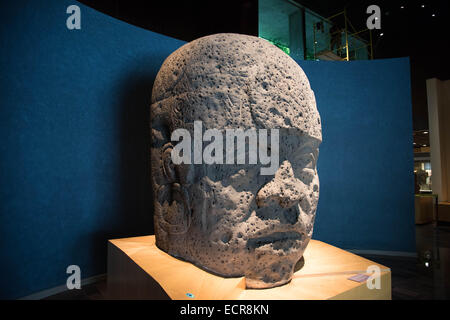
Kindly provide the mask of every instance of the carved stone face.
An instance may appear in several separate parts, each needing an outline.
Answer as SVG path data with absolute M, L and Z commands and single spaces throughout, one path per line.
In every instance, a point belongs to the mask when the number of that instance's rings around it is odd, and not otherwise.
M 317 111 L 314 94 L 302 69 L 286 54 L 265 40 L 256 37 L 234 34 L 217 34 L 198 39 L 183 46 L 169 56 L 161 67 L 153 87 L 151 111 L 152 139 L 152 173 L 155 201 L 155 233 L 157 246 L 171 255 L 191 262 L 204 269 L 223 276 L 245 276 L 247 288 L 267 288 L 290 282 L 295 265 L 301 257 L 311 237 L 319 193 L 319 181 L 316 168 L 318 149 L 322 139 L 320 117 Z M 202 121 L 203 129 L 279 129 L 279 168 L 274 175 L 260 175 L 261 164 L 172 164 L 171 150 L 177 142 L 171 142 L 171 133 L 178 128 L 187 129 L 194 138 L 193 121 Z

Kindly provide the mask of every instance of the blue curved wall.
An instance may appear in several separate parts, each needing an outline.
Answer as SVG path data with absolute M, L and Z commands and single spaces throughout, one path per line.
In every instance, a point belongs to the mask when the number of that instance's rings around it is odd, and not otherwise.
M 322 122 L 323 138 L 318 164 L 320 183 L 320 196 L 313 237 L 345 249 L 356 249 L 415 252 L 414 195 L 412 117 L 409 58 L 355 61 L 349 63 L 325 61 L 320 62 L 308 61 L 298 61 L 307 75 L 314 91 Z
M 16 298 L 66 283 L 66 267 L 74 263 L 80 266 L 83 278 L 103 273 L 106 269 L 106 240 L 112 238 L 148 234 L 152 232 L 151 195 L 148 149 L 149 137 L 148 109 L 153 81 L 163 60 L 184 42 L 141 29 L 111 18 L 74 1 L 17 1 L 13 4 L 1 3 L 0 56 L 0 145 L 1 151 L 0 174 L 0 298 Z M 412 127 L 408 59 L 341 63 L 300 61 L 315 92 L 322 119 L 324 140 L 319 161 L 321 192 L 314 238 L 345 248 L 414 251 L 414 238 Z M 66 25 L 66 7 L 76 3 L 81 9 L 81 30 L 67 30 Z

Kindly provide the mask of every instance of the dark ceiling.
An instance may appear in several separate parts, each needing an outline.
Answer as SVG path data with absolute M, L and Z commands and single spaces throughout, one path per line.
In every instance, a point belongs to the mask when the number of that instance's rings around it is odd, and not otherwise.
M 202 36 L 223 32 L 250 34 L 257 36 L 258 30 L 258 0 L 238 0 L 216 1 L 197 0 L 195 1 L 160 1 L 154 0 L 148 1 L 118 0 L 80 0 L 80 2 L 109 15 L 140 27 L 178 39 L 186 41 L 191 41 Z
M 347 1 L 343 0 L 295 0 L 299 3 L 325 17 L 330 16 L 346 8 L 348 17 L 357 30 L 364 28 L 368 15 L 365 11 L 369 5 L 376 4 L 381 8 L 381 24 L 383 36 L 376 35 L 374 39 L 374 58 L 410 57 L 411 67 L 411 79 L 413 114 L 413 129 L 418 130 L 428 129 L 428 120 L 426 94 L 426 79 L 436 77 L 442 80 L 450 79 L 449 46 L 450 19 L 449 0 L 402 1 L 396 0 Z M 81 0 L 80 2 L 109 15 L 140 27 L 186 41 L 190 41 L 205 35 L 222 32 L 231 32 L 258 36 L 258 0 L 200 1 L 187 1 L 183 2 L 163 1 L 98 0 Z
M 370 0 L 349 1 L 341 0 L 327 1 L 298 0 L 296 1 L 326 17 L 330 16 L 345 9 L 350 20 L 357 30 L 364 29 L 367 17 L 366 9 L 369 5 L 376 4 L 381 8 L 381 30 L 374 39 L 374 55 L 376 59 L 409 56 L 411 65 L 411 79 L 413 114 L 413 126 L 415 130 L 428 129 L 427 99 L 426 92 L 426 79 L 435 77 L 444 80 L 450 79 L 449 39 L 450 35 L 450 1 L 425 0 L 421 1 L 413 0 Z M 378 36 L 382 32 L 384 36 Z

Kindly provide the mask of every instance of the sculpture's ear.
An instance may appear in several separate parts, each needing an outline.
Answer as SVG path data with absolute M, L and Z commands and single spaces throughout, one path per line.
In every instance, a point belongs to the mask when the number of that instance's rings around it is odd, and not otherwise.
M 161 153 L 162 170 L 167 183 L 172 183 L 177 182 L 176 179 L 175 165 L 173 163 L 171 157 L 171 153 L 173 149 L 173 145 L 169 142 L 163 146 Z
M 175 176 L 173 170 L 173 165 L 170 159 L 170 150 L 172 149 L 172 145 L 170 142 L 170 130 L 166 122 L 167 117 L 163 114 L 157 114 L 159 115 L 152 114 L 151 123 L 151 155 L 152 175 L 152 179 L 154 190 L 157 190 L 159 186 L 173 183 Z M 152 112 L 154 106 L 152 104 Z
M 152 176 L 153 186 L 155 194 L 154 210 L 155 224 L 155 232 L 158 246 L 168 251 L 169 247 L 168 235 L 182 235 L 186 233 L 190 226 L 191 222 L 189 198 L 188 193 L 183 183 L 186 179 L 184 176 L 185 166 L 181 165 L 175 165 L 172 161 L 172 155 L 173 145 L 170 139 L 170 129 L 166 121 L 167 117 L 157 117 L 152 119 L 152 148 L 151 152 L 152 162 Z

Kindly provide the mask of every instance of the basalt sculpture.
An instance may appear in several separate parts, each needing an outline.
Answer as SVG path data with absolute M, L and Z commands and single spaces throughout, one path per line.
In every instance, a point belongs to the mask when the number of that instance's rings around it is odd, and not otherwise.
M 197 39 L 179 48 L 165 60 L 155 80 L 152 93 L 151 116 L 152 144 L 151 148 L 152 180 L 154 195 L 154 224 L 157 247 L 173 256 L 188 261 L 208 271 L 226 277 L 245 276 L 247 288 L 268 288 L 285 284 L 291 280 L 296 263 L 300 260 L 311 238 L 319 195 L 319 180 L 316 167 L 322 135 L 320 118 L 316 105 L 314 93 L 302 68 L 284 52 L 264 39 L 241 34 L 216 34 Z M 235 129 L 245 133 L 256 132 L 257 149 L 266 147 L 271 163 L 255 161 L 251 154 L 251 134 L 245 138 L 247 148 L 239 150 L 238 142 L 230 146 L 225 140 L 229 131 Z M 206 161 L 195 156 L 196 148 L 202 152 L 215 140 L 217 148 L 211 154 L 216 161 Z M 173 151 L 182 140 L 192 147 L 177 158 Z M 190 134 L 193 140 L 173 136 L 180 128 Z M 236 154 L 234 161 L 229 161 L 226 156 Z M 262 168 L 275 167 L 262 174 Z M 180 157 L 191 161 L 180 162 Z M 186 157 L 190 150 L 194 156 Z M 239 161 L 239 153 L 245 161 Z

